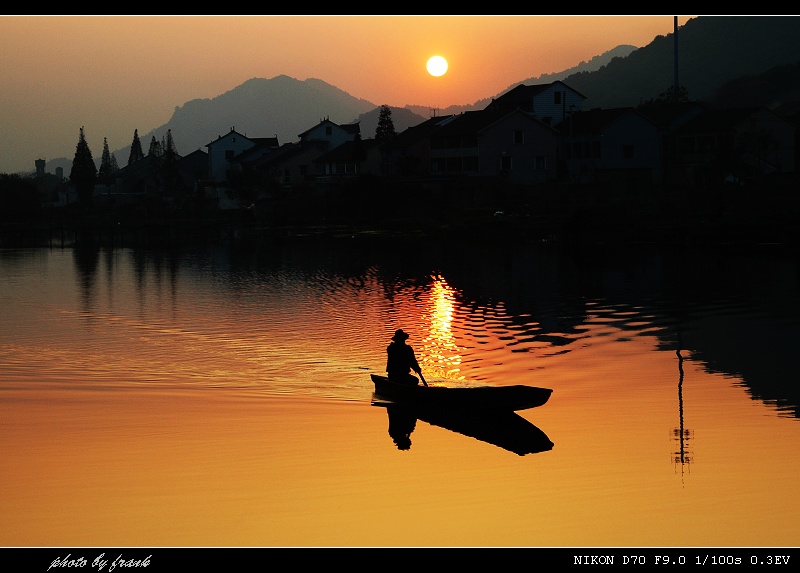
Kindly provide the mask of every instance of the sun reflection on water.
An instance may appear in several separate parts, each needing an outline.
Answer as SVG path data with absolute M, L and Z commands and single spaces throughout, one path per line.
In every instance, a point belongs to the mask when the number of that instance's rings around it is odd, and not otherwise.
M 449 286 L 443 277 L 437 275 L 432 277 L 433 281 L 431 287 L 429 305 L 423 316 L 424 321 L 429 324 L 429 335 L 423 339 L 423 352 L 420 358 L 423 368 L 435 376 L 452 380 L 463 380 L 464 376 L 460 372 L 461 358 L 460 349 L 455 342 L 455 337 L 452 330 L 452 324 L 455 312 L 455 290 Z

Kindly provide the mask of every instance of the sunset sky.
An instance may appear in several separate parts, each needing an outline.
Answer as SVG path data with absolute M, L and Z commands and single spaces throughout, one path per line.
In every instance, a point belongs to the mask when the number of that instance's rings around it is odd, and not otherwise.
M 497 94 L 521 80 L 566 70 L 622 44 L 644 47 L 657 36 L 673 33 L 673 15 L 651 16 L 141 16 L 0 16 L 0 173 L 34 170 L 34 160 L 73 156 L 81 125 L 86 129 L 87 140 L 95 158 L 100 157 L 105 136 L 112 151 L 130 144 L 134 129 L 143 134 L 167 122 L 176 108 L 193 99 L 217 97 L 254 77 L 269 78 L 284 74 L 300 80 L 318 78 L 360 99 L 400 107 L 410 104 L 438 107 L 469 104 Z M 432 55 L 443 55 L 450 67 L 442 77 L 431 77 L 425 66 Z M 680 26 L 691 17 L 681 16 Z

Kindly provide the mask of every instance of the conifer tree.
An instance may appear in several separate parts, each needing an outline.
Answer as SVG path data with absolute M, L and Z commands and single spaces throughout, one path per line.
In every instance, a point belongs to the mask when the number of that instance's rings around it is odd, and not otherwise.
M 161 167 L 164 192 L 167 196 L 177 197 L 180 189 L 180 178 L 178 170 L 178 162 L 179 158 L 170 129 L 163 138 L 161 159 L 163 163 Z
M 98 180 L 105 182 L 109 181 L 113 173 L 113 168 L 107 138 L 104 138 L 103 150 L 101 158 L 101 164 L 98 173 Z
M 162 149 L 161 145 L 155 137 L 156 136 L 152 136 L 149 149 L 148 154 L 159 158 L 162 154 Z
M 144 157 L 142 146 L 138 134 L 138 129 L 136 129 L 134 134 L 129 157 L 128 161 L 128 165 L 130 165 L 136 161 Z
M 177 151 L 172 134 L 171 133 L 171 129 L 168 129 L 163 142 L 162 147 L 164 153 L 168 155 L 177 156 Z
M 392 113 L 391 109 L 387 104 L 383 104 L 380 109 L 378 124 L 376 130 L 375 137 L 376 141 L 382 141 L 394 137 L 396 133 L 392 118 Z
M 112 153 L 111 156 L 111 173 L 113 174 L 119 171 L 119 168 L 117 160 L 114 153 Z
M 97 168 L 94 162 L 91 151 L 85 138 L 84 131 L 84 127 L 80 127 L 80 133 L 79 140 L 76 146 L 76 150 L 72 165 L 70 176 L 70 182 L 75 186 L 80 202 L 84 204 L 90 204 L 97 175 Z

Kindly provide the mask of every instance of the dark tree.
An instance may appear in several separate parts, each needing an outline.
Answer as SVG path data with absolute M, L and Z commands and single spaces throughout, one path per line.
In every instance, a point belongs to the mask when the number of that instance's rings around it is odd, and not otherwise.
M 151 156 L 160 157 L 163 152 L 161 144 L 155 137 L 156 136 L 152 136 L 148 153 L 148 156 L 153 155 Z
M 97 175 L 97 168 L 95 164 L 89 147 L 86 141 L 83 128 L 81 126 L 79 140 L 77 144 L 70 175 L 70 181 L 74 186 L 78 194 L 79 201 L 84 204 L 90 204 Z
M 163 153 L 168 156 L 177 157 L 178 153 L 175 145 L 173 137 L 171 133 L 171 129 L 168 129 L 163 141 L 162 145 Z
M 394 137 L 396 133 L 392 118 L 392 112 L 390 107 L 385 104 L 381 106 L 378 123 L 375 134 L 376 141 L 383 141 Z
M 677 90 L 674 85 L 669 87 L 656 98 L 655 98 L 644 103 L 651 104 L 685 103 L 689 101 L 688 89 L 684 86 L 679 86 Z
M 161 147 L 162 152 L 161 159 L 162 163 L 161 168 L 165 195 L 176 197 L 180 194 L 180 177 L 178 167 L 178 161 L 180 157 L 177 152 L 173 137 L 169 129 L 164 137 Z
M 102 182 L 109 182 L 111 179 L 115 171 L 111 153 L 110 153 L 107 141 L 107 138 L 104 138 L 103 150 L 101 158 L 101 164 L 98 173 L 98 180 Z
M 142 146 L 138 134 L 138 128 L 134 133 L 134 134 L 129 157 L 128 161 L 128 165 L 130 165 L 136 161 L 144 157 Z

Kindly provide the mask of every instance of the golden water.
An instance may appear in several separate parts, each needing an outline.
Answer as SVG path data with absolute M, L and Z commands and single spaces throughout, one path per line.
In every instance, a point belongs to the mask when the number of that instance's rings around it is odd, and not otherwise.
M 384 245 L 315 242 L 241 249 L 219 246 L 162 253 L 127 249 L 0 250 L 0 456 L 4 459 L 0 495 L 0 546 L 797 546 L 800 542 L 798 487 L 800 439 L 794 347 L 798 339 L 797 262 L 780 256 L 653 254 L 583 260 L 537 246 L 459 252 L 446 245 L 395 252 Z M 553 441 L 553 450 L 520 456 L 498 446 L 417 420 L 408 451 L 397 449 L 388 433 L 387 409 L 373 405 L 369 374 L 383 371 L 386 345 L 396 327 L 409 332 L 428 381 L 434 384 L 539 385 L 555 390 L 547 405 L 519 413 Z

